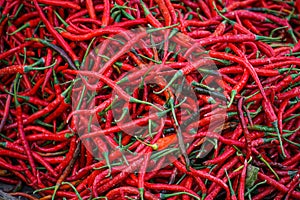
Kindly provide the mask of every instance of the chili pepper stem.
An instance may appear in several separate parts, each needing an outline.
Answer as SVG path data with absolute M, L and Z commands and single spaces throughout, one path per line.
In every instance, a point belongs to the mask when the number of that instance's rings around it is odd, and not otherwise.
M 278 125 L 278 121 L 274 121 L 272 124 L 276 131 L 277 136 L 279 141 L 280 147 L 282 154 L 283 157 L 286 158 L 286 156 L 283 145 L 282 141 L 282 137 L 279 130 Z
M 149 144 L 143 141 L 136 136 L 134 137 L 143 144 L 150 147 L 154 150 L 157 150 L 158 149 L 158 145 L 156 144 Z
M 230 189 L 231 196 L 234 196 L 236 199 L 236 196 L 233 188 L 232 185 L 230 178 L 229 178 L 227 170 L 225 168 L 225 173 L 228 180 L 229 189 Z
M 262 154 L 260 154 L 256 157 L 258 157 L 258 159 L 262 161 L 270 170 L 275 176 L 277 180 L 281 180 L 280 179 L 278 175 L 268 162 L 260 155 Z
M 171 197 L 179 195 L 184 195 L 182 194 L 188 195 L 198 200 L 200 200 L 200 198 L 190 193 L 186 192 L 178 192 L 170 194 L 160 193 L 160 198 L 163 199 L 167 199 Z
M 183 136 L 181 130 L 181 129 L 177 120 L 177 119 L 174 106 L 174 100 L 172 97 L 168 102 L 171 108 L 172 115 L 175 122 L 176 130 L 178 141 L 179 147 L 182 154 L 185 160 L 186 167 L 187 171 L 189 171 L 190 163 L 190 161 L 186 151 L 186 148 L 184 142 Z
M 22 30 L 27 28 L 31 26 L 27 23 L 25 23 L 25 24 L 18 28 L 18 29 L 11 33 L 8 33 L 9 36 L 10 34 L 10 36 L 15 34 L 21 31 Z
M 237 95 L 237 91 L 236 90 L 232 90 L 231 93 L 231 95 L 229 103 L 227 106 L 227 108 L 230 108 L 233 102 L 236 95 Z
M 107 165 L 108 169 L 108 174 L 105 176 L 107 177 L 111 176 L 111 172 L 112 170 L 109 158 L 109 153 L 107 152 L 103 152 L 103 155 Z
M 129 102 L 134 103 L 138 103 L 147 105 L 152 106 L 158 110 L 161 111 L 163 111 L 161 108 L 151 103 L 144 101 L 131 97 L 129 101 Z
M 161 90 L 157 92 L 155 91 L 152 93 L 159 94 L 163 92 L 169 87 L 171 86 L 169 85 L 172 85 L 174 81 L 178 78 L 183 76 L 183 74 L 182 70 L 180 70 L 175 73 L 175 74 L 165 87 Z
M 140 196 L 140 199 L 143 200 L 144 200 L 144 188 L 138 188 Z

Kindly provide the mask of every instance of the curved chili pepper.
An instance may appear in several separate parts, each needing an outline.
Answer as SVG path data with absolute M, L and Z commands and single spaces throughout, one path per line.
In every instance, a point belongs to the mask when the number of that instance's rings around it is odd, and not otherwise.
M 19 80 L 20 76 L 18 73 L 14 83 L 14 98 L 17 114 L 17 120 L 18 132 L 20 136 L 20 138 L 24 146 L 24 149 L 27 155 L 32 171 L 33 175 L 36 176 L 37 174 L 35 163 L 33 159 L 32 153 L 28 142 L 25 135 L 23 124 L 22 113 L 22 109 L 21 104 L 19 104 L 17 97 L 17 84 Z
M 80 64 L 78 58 L 71 48 L 66 42 L 61 35 L 56 32 L 56 31 L 52 26 L 45 16 L 42 10 L 38 4 L 37 0 L 33 0 L 34 4 L 41 19 L 46 26 L 49 31 L 57 41 L 64 49 L 70 56 L 74 62 L 76 67 L 79 67 Z

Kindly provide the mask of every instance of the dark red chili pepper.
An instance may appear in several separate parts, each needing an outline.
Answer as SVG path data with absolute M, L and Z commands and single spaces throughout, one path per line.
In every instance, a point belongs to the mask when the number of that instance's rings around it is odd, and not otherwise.
M 0 132 L 2 132 L 2 130 L 6 121 L 6 120 L 8 117 L 9 113 L 9 109 L 12 97 L 13 96 L 9 95 L 8 96 L 6 100 L 4 111 L 4 113 L 3 113 L 0 125 Z M 13 89 L 13 85 L 11 85 L 10 89 L 10 93 Z
M 12 179 L 4 177 L 0 177 L 1 182 L 4 183 L 12 185 L 16 185 L 20 182 L 19 181 Z
M 185 187 L 178 185 L 172 185 L 160 183 L 152 184 L 154 183 L 145 183 L 145 186 L 150 189 L 160 189 L 172 191 L 182 192 L 186 192 L 193 195 L 194 196 L 200 198 L 195 192 Z

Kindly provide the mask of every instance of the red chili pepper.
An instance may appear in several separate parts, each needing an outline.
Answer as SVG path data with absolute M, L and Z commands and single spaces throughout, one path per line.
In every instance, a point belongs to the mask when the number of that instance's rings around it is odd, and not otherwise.
M 95 37 L 98 37 L 107 34 L 117 34 L 125 30 L 119 27 L 107 27 L 105 28 L 99 29 L 95 29 L 93 32 L 87 33 L 83 35 L 78 35 L 72 34 L 68 32 L 61 32 L 61 36 L 70 40 L 75 41 L 80 41 L 89 40 Z
M 136 169 L 140 165 L 142 164 L 143 160 L 144 159 L 139 159 L 134 162 L 128 167 L 126 169 L 122 170 L 122 172 L 117 175 L 109 182 L 105 184 L 100 186 L 97 190 L 100 193 L 102 193 L 108 190 L 126 178 L 127 178 L 128 173 L 129 173 Z
M 82 9 L 81 8 L 79 5 L 73 2 L 69 1 L 53 0 L 49 1 L 51 0 L 37 0 L 38 2 L 43 4 L 55 6 L 59 6 L 61 7 L 73 9 L 78 10 Z
M 64 49 L 70 56 L 74 62 L 75 64 L 75 66 L 79 67 L 80 64 L 78 58 L 71 48 L 66 42 L 61 35 L 56 32 L 56 30 L 55 30 L 47 19 L 42 10 L 38 4 L 37 0 L 33 0 L 34 4 L 38 12 L 41 19 L 45 25 L 48 30 L 53 36 L 57 41 Z
M 47 134 L 31 135 L 27 136 L 26 139 L 26 140 L 31 141 L 39 141 L 39 140 L 41 141 L 46 140 L 61 141 L 65 141 L 69 139 L 69 138 L 73 136 L 73 134 L 68 133 L 66 134 L 55 135 L 53 134 L 49 135 Z
M 0 59 L 3 59 L 15 53 L 15 52 L 23 50 L 23 48 L 28 46 L 32 45 L 33 42 L 31 41 L 27 41 L 29 42 L 26 42 L 14 48 L 12 48 L 5 52 L 0 54 Z
M 182 165 L 179 161 L 175 161 L 173 164 L 181 171 L 185 173 L 189 174 L 193 176 L 197 176 L 208 179 L 209 180 L 216 183 L 221 186 L 221 187 L 225 189 L 226 193 L 226 198 L 229 199 L 230 199 L 230 192 L 228 186 L 221 180 L 205 172 L 198 170 L 196 170 L 192 168 L 189 169 L 192 171 L 188 172 L 186 169 L 183 164 Z
M 277 97 L 279 100 L 284 100 L 288 99 L 287 100 L 300 95 L 300 87 L 296 87 L 291 90 L 287 92 L 278 94 Z
M 295 188 L 296 188 L 299 183 L 299 179 L 300 175 L 299 173 L 297 173 L 292 180 L 287 186 L 288 188 L 289 186 L 289 190 L 286 196 L 286 199 L 290 199 L 288 198 L 290 197 L 292 192 L 294 189 Z
M 26 22 L 32 18 L 36 17 L 38 16 L 38 12 L 34 11 L 35 12 L 32 12 L 24 14 L 16 19 L 14 22 L 15 27 L 16 26 L 20 26 L 19 25 L 24 24 L 24 22 Z
M 246 178 L 247 166 L 248 166 L 247 159 L 245 159 L 241 175 L 240 179 L 240 183 L 238 191 L 238 198 L 242 200 L 243 200 L 245 195 L 244 191 L 245 191 Z
M 237 164 L 239 160 L 238 157 L 233 157 L 235 158 L 231 158 L 226 162 L 223 163 L 221 161 L 220 164 L 222 163 L 222 166 L 220 170 L 218 172 L 216 176 L 216 177 L 221 178 L 224 176 L 226 170 L 228 170 L 229 171 L 233 166 Z M 210 186 L 208 191 L 209 193 L 213 191 L 216 187 L 217 186 L 216 183 L 212 183 L 212 185 Z
M 106 198 L 110 200 L 122 197 L 123 196 L 126 194 L 131 195 L 129 194 L 133 194 L 138 195 L 139 193 L 138 189 L 134 187 L 126 186 L 122 186 L 124 187 L 119 187 L 114 189 L 107 193 Z M 151 200 L 158 200 L 161 198 L 154 196 L 156 195 L 151 194 L 149 191 L 145 191 L 145 198 Z M 123 193 L 124 195 L 121 194 Z
M 156 143 L 154 144 L 157 146 L 157 150 L 162 150 L 168 148 L 168 146 L 176 142 L 177 138 L 176 134 L 171 134 L 173 135 L 169 135 L 165 137 L 158 139 Z
M 268 183 L 280 191 L 284 192 L 288 192 L 288 188 L 281 184 L 276 181 L 270 177 L 260 172 L 258 172 L 258 178 L 264 180 L 268 181 L 266 182 Z M 295 191 L 294 190 L 291 194 L 292 197 L 296 198 L 300 198 L 300 193 Z
M 8 194 L 12 195 L 10 196 L 24 197 L 30 200 L 39 200 L 37 198 L 32 196 L 29 194 L 22 192 L 13 192 Z
M 151 25 L 156 28 L 160 28 L 164 26 L 154 17 L 145 4 L 142 0 L 140 0 L 141 5 L 145 14 L 146 18 Z
M 8 163 L 2 158 L 0 160 L 0 164 L 1 168 L 2 168 L 9 170 L 22 171 L 25 169 L 22 167 L 17 165 L 16 167 L 16 165 L 12 165 Z
M 17 84 L 19 80 L 20 76 L 18 73 L 14 83 L 14 98 L 17 114 L 16 112 L 18 132 L 21 140 L 24 147 L 24 149 L 29 161 L 33 175 L 36 176 L 37 174 L 35 163 L 33 159 L 32 153 L 28 142 L 26 138 L 23 125 L 22 112 L 22 108 L 18 101 L 17 96 Z
M 170 14 L 172 21 L 171 25 L 172 24 L 176 24 L 177 22 L 177 17 L 174 6 L 173 5 L 170 0 L 166 0 L 165 3 L 168 10 Z
M 86 3 L 86 7 L 89 14 L 91 18 L 92 19 L 96 19 L 96 15 L 93 3 L 91 0 L 87 0 Z M 93 29 L 97 29 L 96 28 L 95 24 L 91 25 L 93 26 Z
M 45 118 L 44 121 L 46 123 L 52 122 L 54 120 L 69 108 L 70 104 L 70 96 L 68 95 L 52 113 Z
M 171 23 L 172 19 L 171 21 L 171 16 L 167 7 L 164 1 L 160 0 L 156 0 L 156 4 L 157 3 L 159 8 L 161 12 L 163 17 L 164 17 L 165 22 L 165 26 L 170 26 L 172 22 Z
M 244 117 L 244 113 L 242 108 L 244 99 L 242 98 L 244 97 L 241 97 L 238 103 L 238 107 L 239 119 L 241 123 L 241 124 L 245 137 L 247 152 L 246 156 L 246 160 L 250 159 L 251 155 L 251 145 L 250 134 L 247 127 L 246 121 Z
M 67 95 L 69 91 L 72 87 L 72 85 L 66 90 L 58 97 L 52 102 L 44 108 L 43 109 L 38 111 L 31 115 L 27 118 L 26 119 L 22 119 L 23 124 L 28 124 L 43 116 L 48 113 L 55 109 L 64 99 L 66 95 Z M 9 125 L 4 128 L 8 129 L 16 127 L 17 124 L 15 123 L 10 125 Z
M 180 5 L 169 1 L 129 1 L 117 0 L 114 4 L 107 1 L 62 1 L 36 0 L 32 2 L 8 1 L 0 0 L 0 30 L 2 34 L 0 40 L 1 79 L 0 90 L 0 125 L 1 167 L 5 177 L 0 179 L 4 182 L 20 184 L 13 180 L 19 180 L 38 191 L 42 199 L 58 198 L 79 199 L 98 198 L 104 195 L 109 199 L 142 198 L 146 199 L 183 199 L 202 198 L 208 199 L 225 198 L 240 199 L 248 192 L 253 200 L 273 197 L 278 200 L 284 197 L 297 198 L 299 192 L 295 189 L 299 177 L 296 172 L 299 156 L 297 149 L 298 129 L 300 122 L 297 112 L 300 105 L 297 101 L 299 76 L 298 71 L 299 29 L 297 20 L 299 14 L 293 2 L 270 2 L 250 0 L 242 1 L 182 1 Z M 88 119 L 82 119 L 79 125 L 73 115 L 96 116 L 102 131 L 96 132 L 96 126 L 87 127 L 93 131 L 82 136 L 87 139 L 85 145 L 80 145 L 80 154 L 76 161 L 71 161 L 76 148 L 76 131 L 83 131 L 83 124 L 89 125 Z M 181 86 L 172 82 L 184 75 L 197 96 L 195 102 L 189 97 L 177 106 L 176 99 L 168 85 Z M 251 164 L 260 168 L 259 172 L 273 180 L 260 184 L 264 177 L 259 177 L 257 188 L 258 195 L 246 188 L 245 180 L 249 154 L 255 155 Z M 18 130 L 18 120 L 24 124 L 23 131 L 37 169 L 35 177 Z M 18 72 L 22 74 L 15 97 L 22 108 L 20 117 L 18 110 L 10 103 L 16 103 L 9 90 Z M 124 34 L 128 29 L 148 27 L 164 30 L 164 34 L 150 30 L 145 32 L 145 36 Z M 80 92 L 84 86 L 87 96 L 78 95 L 73 102 L 81 102 L 81 110 L 71 109 L 70 93 L 64 91 Z M 177 135 L 180 131 L 177 117 L 181 122 L 180 127 L 186 128 L 182 133 L 187 150 L 185 155 L 177 149 Z M 58 61 L 51 69 L 26 71 L 27 66 L 34 65 L 40 58 L 45 58 L 45 63 L 35 67 L 49 66 L 54 59 Z M 224 117 L 221 112 L 235 89 L 238 93 L 232 96 L 232 105 L 227 110 L 225 123 L 222 127 L 217 122 Z M 157 84 L 142 84 L 132 95 L 119 85 L 127 87 L 140 84 L 141 77 L 148 83 L 156 79 Z M 90 68 L 81 75 L 73 61 L 75 56 L 81 61 L 86 58 L 86 69 Z M 118 102 L 112 94 L 114 90 L 120 100 L 130 102 L 128 107 L 118 111 Z M 123 115 L 129 115 L 131 122 L 115 120 L 114 111 Z M 83 86 L 71 88 L 75 78 L 84 77 Z M 96 150 L 103 152 L 98 162 L 88 150 Z M 141 133 L 132 128 L 149 124 L 149 130 Z M 121 128 L 134 131 L 137 137 L 142 138 L 143 144 Z M 211 58 L 188 62 L 200 54 Z M 161 63 L 144 78 L 152 63 Z M 206 52 L 195 51 L 199 44 L 205 45 Z M 205 68 L 212 63 L 220 69 L 215 71 Z M 173 108 L 153 113 L 153 108 L 160 110 L 163 106 Z M 125 163 L 134 163 L 139 162 L 132 170 Z M 191 160 L 190 172 L 183 165 Z M 192 114 L 196 107 L 200 107 L 200 113 Z M 99 84 L 91 85 L 90 80 L 98 80 Z M 16 30 L 23 25 L 29 27 L 24 30 Z M 171 77 L 168 83 L 160 77 Z M 204 151 L 208 153 L 205 157 L 198 158 Z M 177 157 L 168 156 L 175 150 Z M 237 154 L 246 154 L 247 160 Z M 286 158 L 282 158 L 281 151 L 285 152 Z M 200 167 L 198 160 L 205 164 Z M 121 45 L 120 41 L 130 41 Z M 115 53 L 116 47 L 122 50 Z M 114 38 L 121 33 L 121 38 Z M 151 152 L 152 148 L 160 150 Z M 90 53 L 89 48 L 96 50 Z
M 150 160 L 150 155 L 151 155 L 150 153 L 146 153 L 144 157 L 144 162 L 140 168 L 139 174 L 138 177 L 138 188 L 141 199 L 143 199 L 143 198 L 145 194 L 144 184 L 145 182 L 145 176 L 149 160 Z
M 2 149 L 0 149 L 0 155 L 4 157 L 5 156 L 7 156 L 18 159 L 27 160 L 27 156 L 19 153 L 8 150 Z
M 109 25 L 110 17 L 110 1 L 106 0 L 104 0 L 104 6 L 102 20 L 102 27 L 105 27 Z
M 283 118 L 283 113 L 285 109 L 288 104 L 288 99 L 287 99 L 283 101 L 279 108 L 278 113 L 278 125 L 281 136 L 283 133 L 283 126 L 282 122 Z

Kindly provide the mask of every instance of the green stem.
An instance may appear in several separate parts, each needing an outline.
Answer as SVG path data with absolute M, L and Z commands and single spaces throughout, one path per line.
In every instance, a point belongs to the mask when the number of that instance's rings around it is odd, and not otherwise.
M 279 27 L 272 30 L 269 36 L 270 37 L 272 37 L 275 32 L 282 29 L 288 28 L 288 26 L 282 26 L 284 27 Z
M 42 67 L 33 67 L 37 65 L 38 64 L 35 64 L 39 62 L 33 63 L 36 65 L 28 65 L 24 66 L 24 72 L 27 73 L 27 72 L 36 70 L 38 71 L 48 69 L 54 67 L 56 64 L 57 60 L 55 60 L 55 62 L 48 66 Z M 44 59 L 42 57 L 41 61 L 42 59 L 41 63 L 44 63 Z
M 188 195 L 198 200 L 202 200 L 200 198 L 190 193 L 186 192 L 175 192 L 177 193 L 168 194 L 160 193 L 160 198 L 162 199 L 166 199 L 174 196 L 183 195 Z
M 275 131 L 276 131 L 280 146 L 281 151 L 284 158 L 286 158 L 286 154 L 285 154 L 283 145 L 282 141 L 282 137 L 279 130 L 278 126 L 278 122 L 277 120 L 272 123 L 272 124 L 275 129 Z
M 226 169 L 224 170 L 226 175 L 226 176 L 228 180 L 229 189 L 230 189 L 231 196 L 236 196 L 234 191 L 232 185 L 231 181 L 229 177 Z
M 66 184 L 70 186 L 74 191 L 76 195 L 79 200 L 83 200 L 80 195 L 76 188 L 70 183 L 68 182 L 62 182 L 62 185 L 65 185 Z
M 232 90 L 231 93 L 230 101 L 228 105 L 227 104 L 227 108 L 230 108 L 232 104 L 237 93 L 237 91 L 236 90 Z
M 247 196 L 259 186 L 266 183 L 268 181 L 265 180 L 256 184 L 245 193 L 245 196 Z
M 277 180 L 281 180 L 280 179 L 278 175 L 266 160 L 260 155 L 256 156 L 258 157 L 258 159 L 262 161 L 270 170 L 275 176 Z
M 24 29 L 31 27 L 30 26 L 30 24 L 28 23 L 26 23 L 24 24 L 13 32 L 12 33 L 8 33 L 9 36 L 10 34 L 10 36 L 15 34 L 23 30 Z
M 70 25 L 69 24 L 54 10 L 54 12 L 58 19 L 63 23 L 66 28 Z
M 104 152 L 103 155 L 105 160 L 108 167 L 108 174 L 105 176 L 108 177 L 112 174 L 111 173 L 112 169 L 109 158 L 108 152 Z

